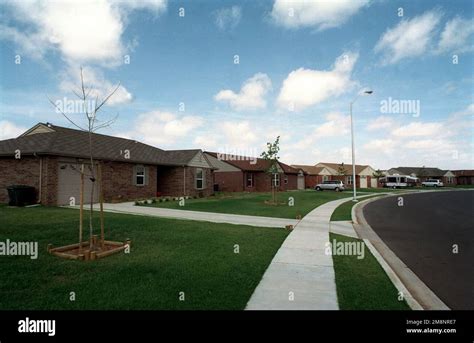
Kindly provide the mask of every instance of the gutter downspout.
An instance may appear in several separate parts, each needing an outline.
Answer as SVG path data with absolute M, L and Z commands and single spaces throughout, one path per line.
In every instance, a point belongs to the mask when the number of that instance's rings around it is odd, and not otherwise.
M 183 196 L 186 196 L 186 168 L 184 164 L 183 167 Z
M 40 157 L 35 153 L 33 153 L 33 157 L 34 156 L 37 158 L 39 158 L 39 183 L 38 198 L 37 203 L 40 204 L 41 204 L 42 194 L 42 173 L 43 161 L 42 157 Z
M 43 160 L 41 156 L 40 159 L 40 164 L 39 181 L 39 190 L 38 199 L 38 203 L 41 204 L 42 200 L 42 178 Z

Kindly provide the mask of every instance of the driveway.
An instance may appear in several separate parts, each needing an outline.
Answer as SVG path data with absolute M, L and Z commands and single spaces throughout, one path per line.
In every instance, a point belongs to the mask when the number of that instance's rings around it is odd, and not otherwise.
M 474 309 L 474 191 L 437 191 L 426 193 L 401 195 L 404 202 L 403 206 L 398 206 L 398 197 L 389 197 L 367 204 L 363 210 L 365 218 L 372 228 L 392 251 L 451 309 Z M 453 244 L 458 245 L 458 253 L 453 253 Z

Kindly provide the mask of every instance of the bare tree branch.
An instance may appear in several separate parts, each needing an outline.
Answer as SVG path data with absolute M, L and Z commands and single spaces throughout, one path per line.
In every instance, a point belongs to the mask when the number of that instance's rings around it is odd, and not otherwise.
M 86 98 L 84 85 L 83 72 L 83 68 L 81 65 L 80 69 L 81 81 L 81 85 L 83 97 L 83 100 L 87 99 Z
M 107 127 L 114 123 L 117 119 L 118 117 L 118 113 L 115 117 L 107 121 L 102 124 L 98 125 L 97 127 L 93 128 L 93 132 L 97 132 L 96 131 L 105 127 Z
M 57 105 L 47 96 L 47 97 L 49 101 L 64 117 L 72 124 L 78 128 L 83 131 L 88 131 L 87 129 L 83 128 L 72 121 Z
M 108 101 L 111 96 L 115 94 L 115 93 L 118 89 L 119 88 L 121 83 L 119 82 L 113 91 L 101 102 L 99 106 L 96 105 L 95 111 L 93 112 L 98 112 L 101 107 Z

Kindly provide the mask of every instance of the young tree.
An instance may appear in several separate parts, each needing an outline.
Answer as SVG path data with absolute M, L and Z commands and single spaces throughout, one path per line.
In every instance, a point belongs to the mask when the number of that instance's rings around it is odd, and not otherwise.
M 379 179 L 383 177 L 384 175 L 384 173 L 379 169 L 377 169 L 372 175 L 377 181 L 377 186 L 379 182 Z
M 94 91 L 93 86 L 87 87 L 84 82 L 83 69 L 81 66 L 80 71 L 80 88 L 77 90 L 72 90 L 82 104 L 80 108 L 83 113 L 79 113 L 84 116 L 86 120 L 86 126 L 79 124 L 71 119 L 57 103 L 48 98 L 50 103 L 73 125 L 80 130 L 88 133 L 88 145 L 91 174 L 89 176 L 92 185 L 90 193 L 89 229 L 91 249 L 92 247 L 93 225 L 93 212 L 94 192 L 96 177 L 93 152 L 93 133 L 103 128 L 110 126 L 117 119 L 117 115 L 110 120 L 102 121 L 97 118 L 97 114 L 108 101 L 116 92 L 120 86 L 120 81 L 110 93 L 99 100 L 99 95 L 97 90 Z
M 278 154 L 280 149 L 279 142 L 280 136 L 277 136 L 276 140 L 272 143 L 268 142 L 267 145 L 267 150 L 261 153 L 261 158 L 269 162 L 269 166 L 265 172 L 270 175 L 271 182 L 272 198 L 272 202 L 275 203 L 277 202 L 276 197 L 276 193 L 277 189 L 276 184 L 276 177 L 279 173 L 279 166 L 278 162 L 279 158 Z
M 345 166 L 343 161 L 338 167 L 338 171 L 337 169 L 338 175 L 342 176 L 346 175 L 346 171 Z

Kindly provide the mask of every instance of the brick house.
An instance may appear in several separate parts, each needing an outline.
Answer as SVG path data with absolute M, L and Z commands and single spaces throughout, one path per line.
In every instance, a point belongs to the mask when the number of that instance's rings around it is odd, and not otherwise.
M 428 179 L 438 179 L 442 181 L 445 186 L 456 185 L 457 183 L 457 179 L 456 175 L 453 171 L 447 170 L 442 170 L 438 168 L 428 167 L 398 167 L 387 170 L 387 175 L 407 175 L 417 177 L 421 183 L 422 182 Z
M 315 167 L 323 167 L 327 169 L 331 174 L 331 180 L 341 180 L 348 187 L 353 185 L 352 178 L 353 180 L 353 172 L 351 164 L 343 164 L 321 162 L 315 165 Z M 371 166 L 367 165 L 359 165 L 355 164 L 356 184 L 356 188 L 377 188 L 378 184 L 377 180 L 372 176 L 375 171 Z M 342 175 L 339 170 L 342 165 L 344 168 L 344 172 Z
M 272 176 L 266 172 L 270 166 L 270 162 L 260 158 L 253 158 L 242 156 L 236 156 L 223 154 L 212 152 L 205 152 L 204 154 L 214 168 L 214 180 L 215 188 L 220 191 L 237 192 L 245 191 L 248 192 L 269 192 L 272 188 L 272 183 L 275 184 L 280 191 L 302 189 L 304 189 L 304 174 L 302 170 L 297 169 L 278 161 L 278 172 Z
M 92 138 L 95 169 L 101 163 L 104 200 L 108 202 L 126 201 L 163 195 L 178 196 L 207 196 L 213 193 L 213 169 L 201 150 L 183 150 L 167 151 L 132 140 L 93 133 Z M 89 133 L 77 130 L 48 124 L 39 123 L 17 138 L 0 141 L 0 203 L 8 203 L 8 194 L 6 188 L 11 185 L 19 184 L 33 186 L 37 191 L 38 202 L 45 205 L 62 205 L 69 204 L 72 198 L 79 203 L 80 169 L 84 163 L 86 175 L 91 173 L 92 167 L 89 158 Z M 97 187 L 97 183 L 85 177 L 85 194 L 88 195 L 92 187 Z M 98 200 L 98 192 L 94 192 L 96 196 L 94 202 Z M 86 196 L 86 202 L 90 202 Z
M 474 170 L 454 170 L 452 171 L 456 177 L 456 184 L 461 185 L 473 185 L 474 183 Z
M 290 165 L 294 168 L 303 170 L 304 174 L 305 184 L 305 188 L 314 189 L 316 185 L 322 183 L 323 181 L 327 181 L 332 180 L 332 173 L 325 167 L 318 167 L 310 165 Z

